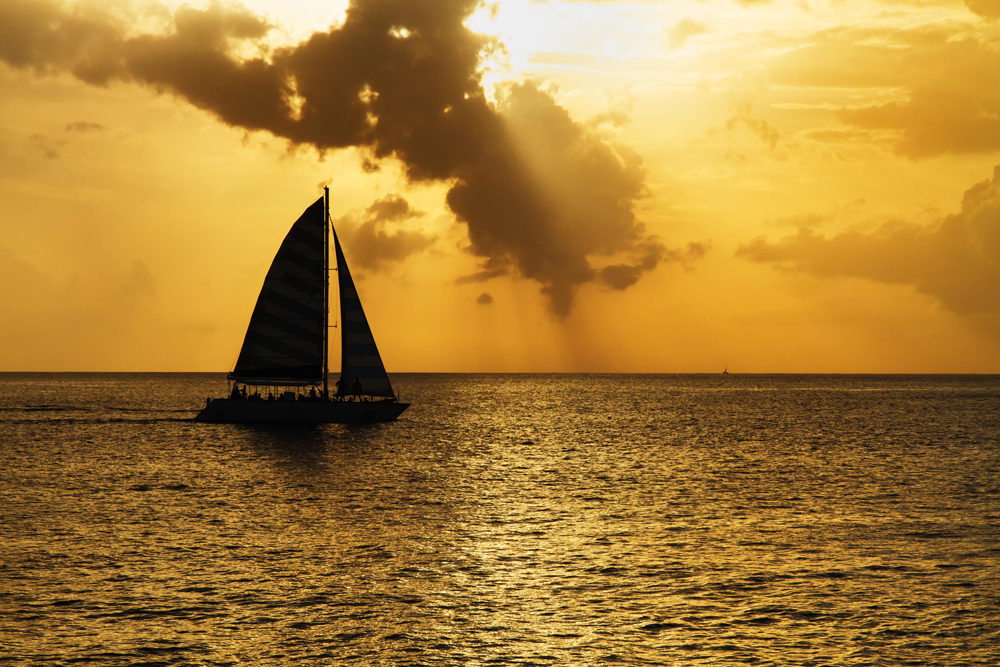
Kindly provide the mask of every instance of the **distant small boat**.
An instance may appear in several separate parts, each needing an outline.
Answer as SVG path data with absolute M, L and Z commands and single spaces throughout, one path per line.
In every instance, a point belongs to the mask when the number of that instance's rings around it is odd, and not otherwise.
M 236 365 L 227 379 L 233 384 L 228 397 L 211 399 L 197 416 L 195 421 L 235 423 L 252 422 L 331 423 L 380 422 L 395 420 L 410 404 L 401 403 L 392 388 L 329 215 L 329 189 L 299 217 L 283 241 L 264 280 Z M 329 236 L 333 231 L 339 296 L 341 343 L 341 372 L 333 397 L 328 392 L 329 356 Z
M 728 374 L 728 367 L 726 364 L 725 370 L 724 368 L 723 374 Z

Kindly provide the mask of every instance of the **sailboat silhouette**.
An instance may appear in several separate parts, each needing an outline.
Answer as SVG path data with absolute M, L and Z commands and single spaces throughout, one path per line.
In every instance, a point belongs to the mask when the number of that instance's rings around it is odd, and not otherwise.
M 237 362 L 227 379 L 234 383 L 228 398 L 210 399 L 195 420 L 210 422 L 287 422 L 342 423 L 395 420 L 407 407 L 393 391 L 335 231 L 333 231 L 339 299 L 341 342 L 341 372 L 334 397 L 328 392 L 329 270 L 329 238 L 332 228 L 329 217 L 329 189 L 325 193 L 298 218 L 283 241 L 264 280 Z

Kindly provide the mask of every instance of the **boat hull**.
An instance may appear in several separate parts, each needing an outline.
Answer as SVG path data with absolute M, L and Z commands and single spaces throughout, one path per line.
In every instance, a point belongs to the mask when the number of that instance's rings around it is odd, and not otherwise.
M 269 401 L 226 399 L 211 399 L 203 410 L 195 417 L 195 421 L 218 423 L 361 423 L 394 421 L 410 405 L 396 402 L 336 401 Z

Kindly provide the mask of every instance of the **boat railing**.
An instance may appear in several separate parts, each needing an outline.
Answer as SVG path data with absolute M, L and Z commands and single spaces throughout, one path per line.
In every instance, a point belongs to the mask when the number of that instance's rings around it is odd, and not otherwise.
M 285 387 L 268 385 L 265 395 L 261 393 L 261 385 L 246 385 L 239 389 L 234 388 L 225 398 L 232 400 L 251 401 L 317 402 L 326 400 L 340 402 L 400 402 L 400 397 L 398 392 L 392 396 L 385 397 L 368 394 L 336 394 L 325 399 L 320 392 L 311 391 L 307 393 Z

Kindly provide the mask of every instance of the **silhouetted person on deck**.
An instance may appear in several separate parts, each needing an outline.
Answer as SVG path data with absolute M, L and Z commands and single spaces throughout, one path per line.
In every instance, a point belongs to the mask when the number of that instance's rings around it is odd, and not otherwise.
M 241 399 L 242 397 L 240 393 L 238 385 L 234 384 L 231 394 L 231 398 L 234 399 Z
M 353 390 L 356 400 L 360 401 L 361 397 L 362 385 L 359 379 L 356 378 L 353 386 Z
M 336 392 L 336 396 L 337 400 L 343 400 L 345 392 L 344 383 L 342 378 L 339 378 L 335 384 Z

